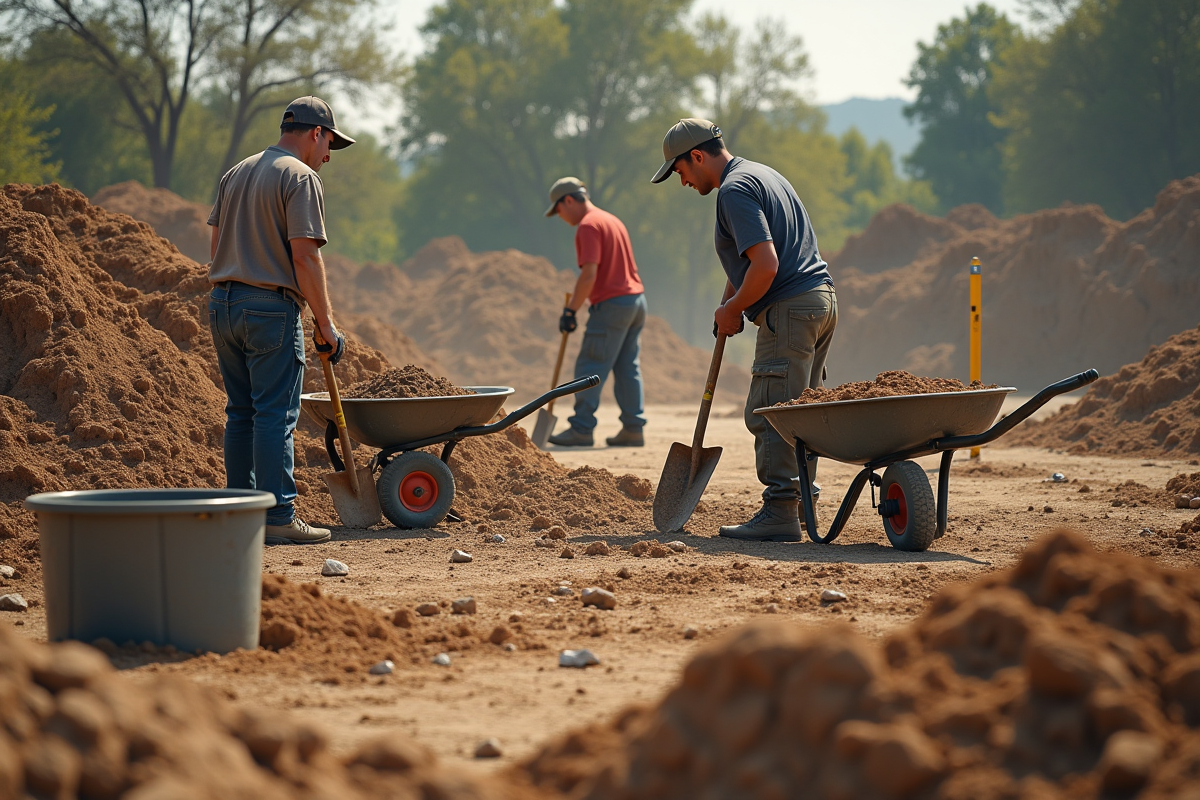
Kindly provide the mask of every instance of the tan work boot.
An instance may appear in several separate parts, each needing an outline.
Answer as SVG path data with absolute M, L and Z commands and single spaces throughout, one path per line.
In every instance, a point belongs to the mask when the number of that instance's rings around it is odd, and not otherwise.
M 290 524 L 285 526 L 273 525 L 266 525 L 265 544 L 270 545 L 303 544 L 314 544 L 330 541 L 332 532 L 328 529 L 311 526 L 296 517 Z
M 615 436 L 606 438 L 607 445 L 613 447 L 643 447 L 645 443 L 642 429 L 636 428 L 623 427 L 619 433 Z
M 719 536 L 727 538 L 755 541 L 784 542 L 798 542 L 802 540 L 802 531 L 799 516 L 799 501 L 774 500 L 765 502 L 762 508 L 747 522 L 741 525 L 720 527 Z
M 569 427 L 561 433 L 553 435 L 548 438 L 549 443 L 553 445 L 565 447 L 589 447 L 593 446 L 593 433 L 579 430 L 573 427 Z

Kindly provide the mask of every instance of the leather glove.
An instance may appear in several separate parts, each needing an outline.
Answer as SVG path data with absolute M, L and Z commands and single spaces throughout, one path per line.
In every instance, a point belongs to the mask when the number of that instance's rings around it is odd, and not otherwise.
M 318 329 L 314 326 L 313 340 L 318 353 L 322 355 L 328 354 L 328 360 L 331 365 L 335 365 L 339 362 L 345 351 L 346 341 L 345 337 L 340 331 L 336 332 L 336 341 L 334 344 L 324 343 L 318 337 Z
M 560 333 L 569 333 L 577 330 L 577 321 L 576 312 L 568 307 L 564 307 L 563 312 L 560 318 L 558 326 Z

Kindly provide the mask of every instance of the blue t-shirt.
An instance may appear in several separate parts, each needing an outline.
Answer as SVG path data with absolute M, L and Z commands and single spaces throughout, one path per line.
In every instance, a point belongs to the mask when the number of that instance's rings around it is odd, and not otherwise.
M 745 311 L 746 318 L 753 321 L 763 309 L 772 304 L 807 292 L 824 284 L 833 284 L 827 265 L 819 253 L 816 236 L 807 213 L 790 183 L 773 168 L 735 156 L 725 168 L 718 192 L 715 233 L 715 248 L 724 271 L 735 288 L 740 288 L 751 262 L 744 254 L 750 247 L 765 241 L 772 241 L 778 256 L 779 268 L 768 292 Z

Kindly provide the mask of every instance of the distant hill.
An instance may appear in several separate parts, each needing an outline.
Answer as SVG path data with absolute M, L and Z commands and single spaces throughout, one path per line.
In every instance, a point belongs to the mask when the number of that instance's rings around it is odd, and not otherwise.
M 822 106 L 829 119 L 828 130 L 838 137 L 851 127 L 857 127 L 870 144 L 880 140 L 888 141 L 893 150 L 897 171 L 901 170 L 902 157 L 908 154 L 914 149 L 920 138 L 919 126 L 905 118 L 902 111 L 909 102 L 901 98 L 872 99 L 852 98 L 840 103 Z

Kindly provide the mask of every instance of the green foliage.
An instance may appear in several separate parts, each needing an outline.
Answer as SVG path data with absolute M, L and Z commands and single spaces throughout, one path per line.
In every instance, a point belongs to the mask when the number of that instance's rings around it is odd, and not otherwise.
M 895 174 L 892 149 L 886 142 L 880 141 L 871 147 L 856 128 L 851 128 L 841 138 L 839 145 L 845 158 L 850 185 L 841 195 L 851 208 L 845 219 L 845 227 L 852 231 L 862 230 L 875 213 L 886 206 L 895 203 L 906 203 L 925 213 L 936 213 L 938 202 L 928 182 L 901 179 Z
M 399 227 L 396 220 L 405 189 L 396 161 L 370 136 L 358 136 L 355 146 L 332 153 L 331 161 L 319 172 L 323 180 L 329 249 L 359 261 L 387 261 L 395 257 L 401 246 Z
M 905 162 L 915 177 L 927 181 L 945 209 L 968 202 L 980 202 L 998 214 L 1002 209 L 1002 146 L 1005 132 L 995 124 L 992 117 L 998 110 L 987 93 L 996 67 L 1017 35 L 1016 27 L 987 3 L 981 3 L 961 18 L 939 26 L 933 45 L 918 43 L 919 55 L 905 83 L 919 92 L 915 102 L 904 110 L 907 117 L 918 119 L 923 127 L 921 141 Z
M 0 185 L 15 182 L 39 184 L 55 181 L 61 165 L 52 161 L 50 144 L 55 132 L 45 130 L 44 126 L 48 123 L 54 111 L 54 107 L 38 107 L 29 92 L 14 89 L 14 77 L 18 70 L 9 64 L 0 64 L 0 140 L 5 143 L 0 149 Z

